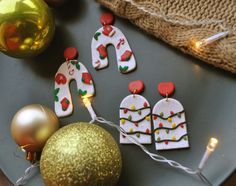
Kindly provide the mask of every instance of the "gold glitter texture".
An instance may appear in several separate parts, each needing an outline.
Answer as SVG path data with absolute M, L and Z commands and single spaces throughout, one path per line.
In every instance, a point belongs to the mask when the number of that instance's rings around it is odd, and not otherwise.
M 43 150 L 40 162 L 40 167 L 42 176 L 46 185 L 47 186 L 109 186 L 116 185 L 120 175 L 122 164 L 121 154 L 117 144 L 111 135 L 99 126 L 92 124 L 79 122 L 79 123 L 71 124 L 62 128 L 51 137 L 46 144 Z

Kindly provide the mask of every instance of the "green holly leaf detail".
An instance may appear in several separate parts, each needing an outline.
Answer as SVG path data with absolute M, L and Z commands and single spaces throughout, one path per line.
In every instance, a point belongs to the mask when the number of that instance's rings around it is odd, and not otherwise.
M 169 134 L 169 130 L 167 129 L 166 128 L 166 133 Z
M 136 133 L 136 135 L 139 139 L 140 137 L 140 133 Z
M 81 89 L 80 88 L 78 92 L 79 94 L 79 95 L 83 97 L 84 96 L 88 93 L 87 92 L 85 89 L 84 91 Z
M 119 66 L 119 70 L 122 72 L 126 72 L 129 68 L 128 66 L 123 66 L 125 67 Z
M 76 60 L 71 60 L 71 64 L 75 66 L 77 69 L 78 70 L 80 70 L 80 65 L 78 61 Z
M 188 139 L 187 135 L 186 137 L 185 135 L 184 140 L 187 141 Z
M 54 96 L 54 101 L 56 102 L 60 101 L 59 100 L 58 96 Z
M 77 61 L 75 60 L 71 60 L 71 63 L 72 65 L 76 65 Z
M 161 111 L 160 116 L 163 117 L 164 115 L 163 111 L 162 113 Z
M 132 120 L 132 116 L 130 114 L 128 117 L 129 120 Z
M 54 91 L 54 95 L 57 95 L 59 93 L 60 89 L 61 88 L 56 88 Z
M 162 140 L 161 139 L 159 136 L 157 139 L 158 142 Z
M 142 111 L 140 110 L 138 110 L 138 114 L 141 115 L 142 113 Z
M 54 88 L 54 101 L 56 102 L 60 101 L 59 100 L 58 96 L 57 96 L 60 90 L 60 88 L 56 88 L 55 90 Z
M 99 32 L 97 32 L 96 34 L 95 32 L 94 39 L 98 41 L 98 37 L 102 34 Z
M 77 70 L 80 70 L 80 64 L 79 63 L 77 64 L 76 65 Z

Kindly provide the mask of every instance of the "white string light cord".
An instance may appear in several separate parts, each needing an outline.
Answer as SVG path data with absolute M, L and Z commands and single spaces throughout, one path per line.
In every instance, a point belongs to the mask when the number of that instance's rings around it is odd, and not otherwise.
M 224 31 L 215 34 L 214 33 L 213 38 L 210 36 L 202 41 L 201 40 L 201 44 L 206 45 L 216 41 L 230 34 L 235 34 L 235 29 L 228 29 L 223 20 L 212 19 L 198 20 L 194 20 L 185 18 L 183 15 L 174 14 L 170 14 L 166 15 L 165 13 L 160 11 L 158 12 L 153 11 L 152 9 L 148 8 L 145 6 L 141 5 L 142 1 L 138 3 L 133 0 L 123 0 L 126 2 L 131 4 L 137 8 L 138 9 L 155 17 L 157 17 L 164 20 L 164 21 L 169 22 L 173 24 L 179 25 L 190 26 L 208 25 L 211 24 L 216 24 Z M 198 46 L 200 46 L 199 44 L 198 42 Z
M 39 162 L 37 162 L 33 164 L 26 169 L 23 176 L 16 181 L 15 186 L 20 186 L 25 185 L 32 176 L 36 167 L 37 169 L 39 166 Z
M 93 115 L 93 120 L 89 123 L 93 123 L 96 121 L 102 124 L 106 124 L 112 127 L 117 129 L 121 134 L 125 136 L 134 144 L 138 146 L 152 159 L 157 162 L 166 163 L 173 167 L 177 169 L 180 169 L 189 174 L 198 176 L 203 182 L 209 185 L 212 185 L 208 179 L 202 174 L 200 170 L 193 170 L 189 168 L 184 166 L 177 162 L 172 160 L 169 160 L 162 156 L 154 153 L 152 153 L 144 146 L 138 142 L 131 136 L 127 134 L 124 130 L 124 129 L 110 121 L 108 121 L 105 119 L 101 117 L 94 117 Z
M 183 15 L 173 14 L 173 15 L 171 14 L 167 15 L 160 11 L 161 12 L 156 12 L 150 9 L 145 6 L 142 6 L 141 4 L 142 2 L 140 1 L 141 3 L 138 3 L 133 0 L 123 0 L 126 2 L 131 4 L 137 8 L 138 9 L 153 16 L 160 18 L 168 22 L 170 22 L 174 24 L 176 24 L 190 26 L 204 25 L 211 24 L 223 24 L 224 21 L 222 20 L 213 19 L 197 20 L 199 21 L 188 19 L 183 17 Z
M 138 146 L 152 159 L 157 162 L 166 163 L 173 167 L 177 169 L 180 169 L 189 174 L 198 176 L 203 182 L 209 185 L 212 185 L 208 179 L 203 175 L 202 175 L 201 171 L 210 155 L 214 150 L 218 142 L 214 138 L 213 143 L 210 143 L 209 148 L 205 153 L 200 163 L 201 166 L 196 170 L 193 170 L 189 168 L 184 166 L 177 162 L 172 160 L 169 160 L 162 156 L 151 152 L 144 146 L 137 141 L 136 140 L 136 139 L 126 133 L 125 130 L 118 125 L 101 117 L 97 117 L 96 113 L 95 112 L 89 99 L 85 98 L 84 97 L 83 102 L 89 113 L 92 119 L 90 122 L 91 124 L 95 122 L 96 121 L 102 124 L 105 124 L 117 129 L 118 131 L 119 132 L 126 137 L 129 141 Z

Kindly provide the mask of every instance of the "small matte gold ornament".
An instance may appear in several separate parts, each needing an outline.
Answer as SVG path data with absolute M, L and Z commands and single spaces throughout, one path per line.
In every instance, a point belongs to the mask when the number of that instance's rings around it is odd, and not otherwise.
M 40 162 L 40 170 L 46 186 L 112 186 L 117 184 L 120 175 L 122 164 L 121 154 L 117 144 L 112 136 L 106 131 L 97 125 L 79 122 L 79 123 L 71 124 L 58 130 L 47 142 L 43 150 Z
M 59 129 L 59 121 L 55 113 L 48 108 L 44 106 L 37 104 L 33 104 L 35 105 L 29 105 L 24 107 L 17 112 L 14 117 L 11 124 L 11 130 L 12 136 L 16 142 L 21 148 L 27 152 L 27 160 L 31 161 L 32 162 L 36 161 L 36 158 L 37 152 L 41 152 L 45 144 L 48 139 L 53 133 Z
M 54 19 L 52 14 L 49 8 L 46 3 L 42 0 L 1 0 L 0 3 L 0 50 L 6 54 L 13 57 L 22 58 L 31 57 L 37 55 L 43 51 L 49 44 L 52 39 L 54 33 L 55 27 Z

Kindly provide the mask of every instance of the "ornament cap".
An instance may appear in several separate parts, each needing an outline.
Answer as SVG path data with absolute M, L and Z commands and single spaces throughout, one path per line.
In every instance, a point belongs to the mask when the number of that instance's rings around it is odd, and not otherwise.
M 159 83 L 157 88 L 159 93 L 164 97 L 169 96 L 173 94 L 175 90 L 175 86 L 173 82 L 163 82 Z
M 78 57 L 78 50 L 74 47 L 69 47 L 65 49 L 64 54 L 65 59 L 72 60 Z
M 100 21 L 103 26 L 108 25 L 112 25 L 114 21 L 114 17 L 112 13 L 106 12 L 102 14 L 100 18 Z
M 129 91 L 133 94 L 138 94 L 142 93 L 145 87 L 144 82 L 141 80 L 135 80 L 137 81 L 133 81 L 129 83 L 128 87 Z

